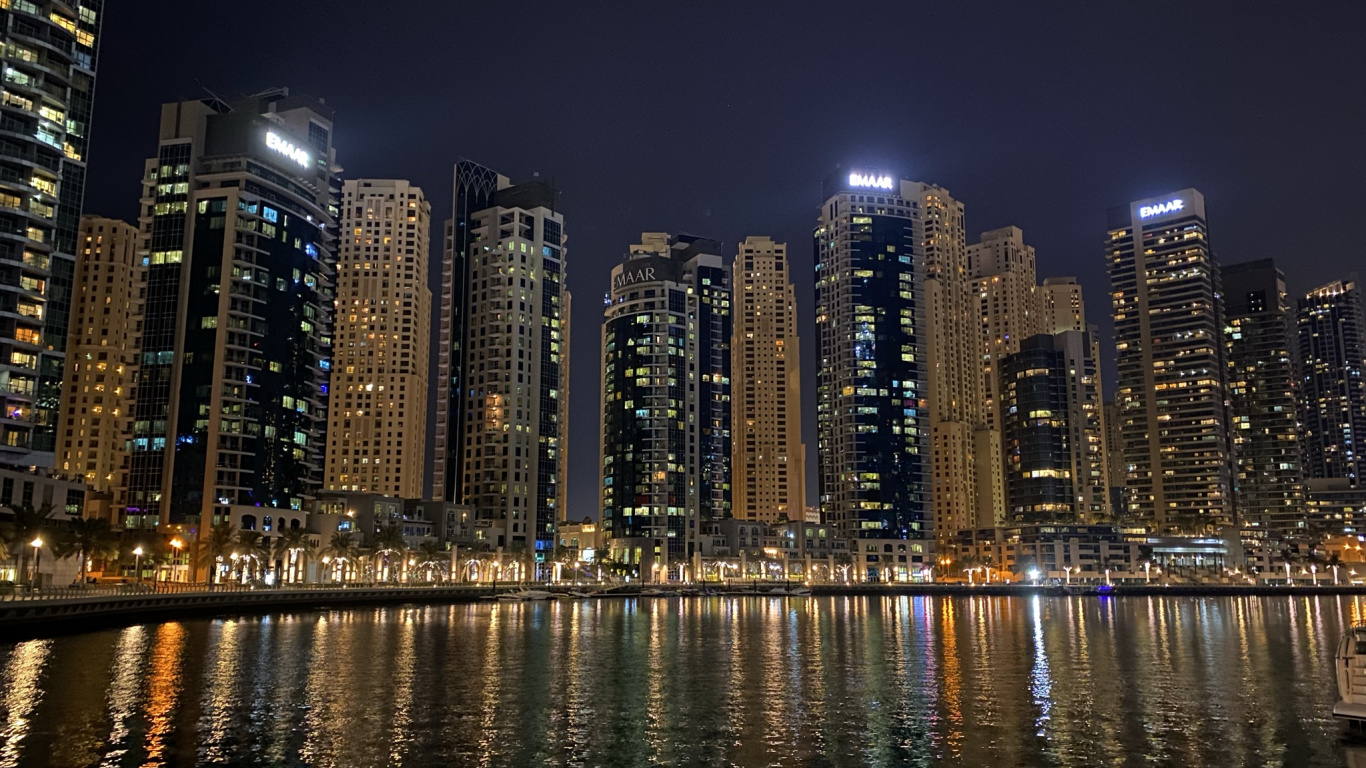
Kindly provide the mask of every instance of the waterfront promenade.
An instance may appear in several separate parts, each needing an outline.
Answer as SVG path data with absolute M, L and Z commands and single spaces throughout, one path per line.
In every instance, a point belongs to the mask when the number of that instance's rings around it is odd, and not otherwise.
M 17 591 L 0 597 L 0 639 L 12 640 L 78 632 L 107 627 L 186 618 L 406 604 L 454 604 L 485 600 L 526 587 L 545 588 L 545 584 L 342 584 L 269 587 L 164 583 L 153 586 L 136 584 L 83 588 L 51 588 L 38 592 Z M 1161 596 L 1366 596 L 1366 585 L 1258 584 L 1254 585 L 1128 584 L 1107 588 L 1097 585 L 1037 585 L 1020 582 L 1007 584 L 924 583 L 877 584 L 869 583 L 811 585 L 811 596 L 971 596 L 1022 597 L 1043 596 L 1109 599 Z M 556 584 L 551 590 L 588 589 L 588 599 L 635 598 L 651 600 L 674 598 L 688 599 L 718 596 L 713 594 L 672 593 L 661 595 L 641 592 L 641 585 L 574 587 Z M 803 595 L 786 594 L 783 582 L 761 581 L 708 586 L 725 590 L 719 596 L 801 600 Z

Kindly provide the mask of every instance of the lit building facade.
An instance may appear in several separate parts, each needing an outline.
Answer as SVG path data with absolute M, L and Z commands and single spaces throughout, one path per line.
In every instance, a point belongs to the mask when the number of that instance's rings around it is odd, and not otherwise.
M 918 540 L 916 557 L 923 557 L 933 539 L 931 442 L 925 249 L 925 202 L 928 186 L 882 174 L 844 173 L 827 182 L 814 239 L 816 269 L 817 401 L 820 509 L 823 517 L 844 538 Z
M 983 401 L 982 414 L 983 427 L 975 432 L 977 515 L 968 527 L 988 527 L 1005 523 L 1006 497 L 1000 411 L 1000 361 L 1005 356 L 1019 351 L 1020 343 L 1038 332 L 1039 312 L 1034 248 L 1026 244 L 1019 228 L 1010 226 L 983 233 L 979 242 L 967 247 L 967 268 L 978 303 Z
M 616 558 L 639 568 L 640 578 L 678 577 L 683 569 L 700 565 L 699 526 L 731 516 L 731 274 L 718 242 L 693 236 L 646 232 L 624 262 L 613 269 L 603 331 L 603 355 L 600 522 Z
M 5 121 L 5 151 L 0 159 L 0 218 L 7 236 L 0 243 L 0 306 L 6 310 L 0 318 L 0 393 L 5 419 L 0 431 L 0 466 L 53 468 L 54 464 L 75 266 L 83 199 L 99 35 L 102 23 L 103 0 L 82 0 L 72 3 L 33 0 L 5 5 L 0 18 L 5 75 L 0 111 Z
M 427 277 L 430 207 L 420 189 L 403 180 L 348 180 L 343 185 L 337 271 L 337 295 L 324 487 L 330 491 L 378 493 L 396 498 L 415 499 L 424 496 L 424 486 L 431 300 Z
M 553 554 L 555 527 L 564 517 L 566 463 L 563 443 L 568 422 L 568 308 L 564 217 L 557 204 L 557 189 L 540 179 L 519 184 L 469 160 L 455 166 L 455 209 L 446 231 L 438 368 L 436 492 L 447 500 L 471 507 L 479 522 L 488 524 L 491 545 L 528 552 L 540 564 Z
M 1312 290 L 1299 300 L 1296 314 L 1300 370 L 1300 420 L 1303 428 L 1305 475 L 1310 478 L 1343 478 L 1354 488 L 1366 484 L 1366 401 L 1366 320 L 1363 315 L 1362 293 L 1356 281 L 1337 281 Z
M 1120 426 L 1120 414 L 1118 406 L 1112 401 L 1105 401 L 1102 408 L 1105 439 L 1106 472 L 1110 489 L 1108 515 L 1113 518 L 1119 518 L 1126 508 L 1123 500 L 1127 474 L 1124 460 Z
M 1232 495 L 1218 266 L 1210 245 L 1203 195 L 1192 188 L 1137 202 L 1108 210 L 1107 264 L 1111 282 L 1117 361 L 1116 403 L 1119 409 L 1122 447 L 1126 469 L 1126 515 L 1132 521 L 1162 531 L 1171 528 L 1195 530 L 1225 526 L 1233 522 Z
M 1087 327 L 1082 289 L 1075 277 L 1052 277 L 1044 279 L 1038 290 L 1039 304 L 1039 333 L 1060 333 L 1067 330 L 1086 331 Z
M 65 477 L 83 482 L 96 493 L 118 495 L 121 507 L 127 439 L 132 430 L 131 405 L 138 351 L 137 321 L 141 316 L 140 292 L 145 268 L 138 253 L 139 233 L 135 226 L 115 219 L 88 216 L 82 218 L 76 267 L 77 287 L 74 294 L 60 422 L 57 471 Z
M 1091 522 L 1106 513 L 1109 503 L 1108 479 L 1105 466 L 1103 420 L 1097 365 L 1089 332 L 1065 331 L 1058 334 L 1040 334 L 1023 341 L 1018 351 L 1001 359 L 1001 415 L 1005 453 L 1008 516 L 1012 524 Z
M 921 247 L 924 258 L 929 410 L 930 414 L 934 527 L 942 544 L 953 530 L 976 527 L 978 520 L 995 520 L 1002 511 L 996 508 L 998 480 L 983 481 L 983 476 L 997 472 L 1000 436 L 988 426 L 985 418 L 981 352 L 980 305 L 969 275 L 963 204 L 937 185 L 919 184 L 917 194 L 923 225 Z
M 739 245 L 732 271 L 734 279 L 734 336 L 732 344 L 733 517 L 774 523 L 780 520 L 805 520 L 805 464 L 801 433 L 801 385 L 795 296 L 787 256 L 787 246 L 765 237 L 749 237 Z
M 231 507 L 259 507 L 301 511 L 322 487 L 330 367 L 336 233 L 340 186 L 332 141 L 331 112 L 320 100 L 279 89 L 230 104 L 214 99 L 165 104 L 162 108 L 158 154 L 147 161 L 142 198 L 146 290 L 129 462 L 126 525 L 148 527 L 169 522 L 198 522 L 205 528 L 232 517 Z
M 1297 380 L 1293 352 L 1292 321 L 1282 272 L 1269 259 L 1221 267 L 1225 314 L 1224 335 L 1234 461 L 1234 497 L 1240 524 L 1246 528 L 1283 533 L 1304 527 L 1305 504 L 1297 412 Z

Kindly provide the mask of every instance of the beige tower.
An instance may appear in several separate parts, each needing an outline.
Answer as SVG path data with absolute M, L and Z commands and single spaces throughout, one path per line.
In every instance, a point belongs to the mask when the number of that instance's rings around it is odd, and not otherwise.
M 785 244 L 763 237 L 748 237 L 739 247 L 733 268 L 734 301 L 732 357 L 732 430 L 733 516 L 739 520 L 805 520 L 805 482 L 801 427 L 799 353 L 794 289 L 790 275 Z
M 1087 331 L 1081 286 L 1074 277 L 1052 277 L 1045 279 L 1039 290 L 1040 316 L 1042 320 L 1041 333 L 1056 334 L 1071 330 L 1080 331 Z
M 1035 250 L 1024 242 L 1022 230 L 1010 226 L 982 233 L 979 243 L 968 247 L 968 270 L 974 286 L 980 323 L 979 344 L 983 393 L 982 428 L 977 432 L 978 501 L 976 527 L 987 527 L 1004 524 L 1006 509 L 1004 463 L 1002 452 L 999 369 L 1002 358 L 1019 351 L 1021 342 L 1040 331 Z
M 976 456 L 979 448 L 990 450 L 990 435 L 977 433 L 984 430 L 977 308 L 968 274 L 963 205 L 941 187 L 919 183 L 918 195 L 924 218 L 923 241 L 930 371 L 929 388 L 933 474 L 934 531 L 942 543 L 958 530 L 977 526 L 979 514 Z
M 358 491 L 403 498 L 422 498 L 425 460 L 431 295 L 427 278 L 430 208 L 421 190 L 406 181 L 357 179 L 345 182 L 343 189 L 326 469 L 324 479 L 327 490 Z
M 138 346 L 138 320 L 142 310 L 139 295 L 145 270 L 137 254 L 138 228 L 119 220 L 88 216 L 81 219 L 77 248 L 76 278 L 72 306 L 57 446 L 57 469 L 66 477 L 84 482 L 96 493 L 113 493 L 122 489 L 126 438 L 131 432 L 131 389 L 135 376 Z M 115 499 L 116 508 L 125 500 Z

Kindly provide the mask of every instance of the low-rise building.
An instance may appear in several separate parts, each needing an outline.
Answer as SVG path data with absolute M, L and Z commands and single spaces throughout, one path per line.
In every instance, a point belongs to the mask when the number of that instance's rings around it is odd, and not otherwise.
M 1142 572 L 1148 553 L 1143 543 L 1126 538 L 1118 527 L 1101 525 L 1029 525 L 1022 526 L 960 530 L 954 540 L 954 552 L 944 556 L 988 567 L 995 571 L 1015 574 L 1017 578 L 1030 578 L 1033 571 L 1042 579 L 1094 578 L 1102 576 L 1107 569 L 1113 573 L 1135 574 Z M 958 577 L 953 572 L 947 577 Z

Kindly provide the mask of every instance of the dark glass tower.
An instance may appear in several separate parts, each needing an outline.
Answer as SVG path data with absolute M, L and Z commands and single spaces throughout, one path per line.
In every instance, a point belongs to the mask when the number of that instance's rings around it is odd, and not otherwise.
M 278 89 L 230 104 L 215 99 L 164 104 L 158 153 L 145 165 L 142 230 L 149 234 L 142 260 L 147 269 L 142 345 L 133 416 L 126 526 L 145 527 L 170 521 L 201 521 L 204 527 L 231 517 L 234 506 L 300 510 L 321 487 L 330 373 L 337 206 L 340 190 L 332 142 L 331 111 L 319 100 Z
M 731 405 L 730 401 L 731 275 L 718 242 L 692 236 L 645 232 L 624 263 L 614 268 L 604 325 L 601 520 L 616 558 L 637 567 L 641 578 L 683 575 L 678 570 L 700 555 L 697 542 L 700 524 L 731 516 Z
M 823 515 L 844 537 L 932 539 L 926 314 L 924 307 L 923 220 L 921 203 L 927 186 L 883 174 L 842 174 L 827 182 L 815 236 L 816 320 L 818 360 L 817 399 L 820 504 Z
M 52 467 L 66 351 L 77 238 L 85 184 L 85 173 L 103 1 L 91 0 L 69 3 L 32 0 L 3 4 L 0 10 L 5 78 L 0 110 L 3 150 L 0 154 L 0 269 L 0 395 L 6 419 L 0 432 L 0 465 Z
M 1311 291 L 1298 301 L 1297 324 L 1301 379 L 1300 416 L 1304 431 L 1305 476 L 1312 478 L 1343 478 L 1354 488 L 1366 484 L 1366 367 L 1366 319 L 1363 312 L 1362 293 L 1357 282 L 1348 280 L 1334 282 Z
M 1296 412 L 1298 386 L 1293 355 L 1292 323 L 1282 274 L 1269 259 L 1221 267 L 1226 319 L 1224 333 L 1230 404 L 1230 428 L 1234 452 L 1234 497 L 1239 521 L 1245 528 L 1284 533 L 1304 526 L 1304 496 L 1301 447 Z

